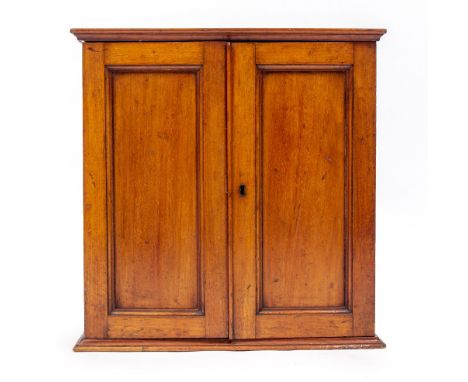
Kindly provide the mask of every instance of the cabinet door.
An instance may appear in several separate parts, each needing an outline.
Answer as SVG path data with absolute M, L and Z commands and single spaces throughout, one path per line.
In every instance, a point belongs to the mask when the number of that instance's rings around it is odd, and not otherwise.
M 225 43 L 90 43 L 84 45 L 84 108 L 85 266 L 85 336 L 89 338 L 178 338 L 227 337 L 228 305 L 227 296 L 226 213 L 225 100 Z
M 309 43 L 234 43 L 230 51 L 232 101 L 230 134 L 232 186 L 232 213 L 234 338 L 273 338 L 367 336 L 374 335 L 374 221 L 375 141 L 375 43 Z

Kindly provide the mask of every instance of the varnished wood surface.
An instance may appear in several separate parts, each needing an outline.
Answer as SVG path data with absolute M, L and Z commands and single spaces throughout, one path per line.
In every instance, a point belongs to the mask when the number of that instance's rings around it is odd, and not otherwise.
M 94 28 L 74 28 L 70 31 L 81 41 L 95 42 L 130 41 L 211 41 L 217 40 L 228 41 L 378 41 L 382 35 L 386 33 L 386 29 L 346 29 L 306 28 L 219 28 L 187 29 L 132 29 L 118 28 L 114 29 Z
M 349 64 L 353 62 L 353 43 L 345 42 L 337 42 L 332 44 L 323 42 L 311 42 L 307 43 L 289 42 L 277 42 L 273 43 L 266 43 L 256 44 L 256 64 L 258 65 L 275 63 L 276 64 L 290 65 L 309 64 L 313 63 L 315 65 L 332 63 L 336 65 L 343 64 Z
M 149 51 L 140 52 L 129 46 L 127 51 L 98 43 L 84 43 L 85 167 L 85 335 L 97 338 L 227 338 L 228 332 L 226 207 L 225 109 L 225 42 L 207 42 L 190 45 L 150 43 Z M 179 48 L 188 50 L 178 58 L 172 53 Z M 157 55 L 159 65 L 147 65 Z
M 123 352 L 135 352 L 180 351 L 225 350 L 235 351 L 258 350 L 305 350 L 312 349 L 323 350 L 346 349 L 381 349 L 386 347 L 385 343 L 375 336 L 369 337 L 316 338 L 288 339 L 246 340 L 148 340 L 142 339 L 138 340 L 108 339 L 91 339 L 81 338 L 75 346 L 73 351 L 80 352 L 104 352 L 108 351 Z
M 351 70 L 353 62 L 352 54 L 343 59 L 342 52 L 349 45 L 333 44 L 325 49 L 317 43 L 232 43 L 231 56 L 233 68 L 231 75 L 233 99 L 232 150 L 233 185 L 246 184 L 247 194 L 243 197 L 233 188 L 232 232 L 234 273 L 234 338 L 336 337 L 353 335 L 353 314 L 350 308 L 351 285 L 349 275 L 351 254 L 348 247 L 348 207 L 351 191 L 348 179 L 350 152 L 349 132 L 351 120 L 352 91 Z M 287 55 L 278 54 L 285 47 Z
M 84 101 L 85 337 L 76 345 L 76 351 L 150 351 L 370 348 L 384 347 L 374 331 L 375 153 L 375 39 L 370 37 L 379 30 L 216 30 L 124 30 L 100 30 L 91 38 L 126 38 L 130 39 L 83 43 Z M 142 43 L 136 36 L 152 39 Z
M 156 71 L 112 73 L 113 98 L 114 214 L 115 244 L 115 308 L 132 309 L 201 309 L 202 296 L 199 261 L 200 223 L 200 160 L 198 100 L 198 71 L 165 71 L 160 68 Z
M 345 305 L 344 276 L 344 234 L 345 114 L 346 77 L 344 72 L 298 71 L 273 72 L 262 71 L 260 83 L 260 151 L 261 159 L 260 178 L 261 240 L 262 244 L 261 301 L 260 308 L 300 308 L 337 307 Z
M 181 65 L 199 65 L 203 64 L 204 58 L 204 48 L 207 43 L 191 42 L 181 42 L 169 43 L 165 42 L 155 43 L 134 43 L 130 42 L 125 44 L 119 43 L 107 43 L 103 45 L 106 65 L 135 65 L 139 66 L 148 65 Z
M 91 45 L 83 44 L 83 145 L 84 231 L 84 279 L 85 321 L 84 330 L 85 336 L 93 338 L 104 338 L 107 334 L 106 316 L 109 309 L 108 300 L 107 258 L 109 247 L 107 232 L 107 183 L 106 150 L 105 88 L 104 63 L 104 44 L 96 43 Z
M 231 191 L 232 207 L 232 224 L 230 233 L 232 238 L 233 276 L 233 312 L 234 316 L 233 337 L 238 339 L 249 338 L 255 338 L 255 314 L 257 293 L 256 272 L 256 233 L 255 226 L 256 194 L 255 180 L 256 173 L 254 165 L 255 161 L 255 142 L 256 138 L 255 123 L 255 80 L 256 76 L 255 61 L 255 45 L 246 43 L 242 44 L 233 43 L 229 52 L 231 59 L 232 71 L 230 76 L 232 96 L 231 111 L 233 117 L 231 125 L 231 139 L 229 143 L 231 150 L 231 167 L 232 187 Z M 239 193 L 240 184 L 246 185 L 246 195 L 242 197 Z
M 352 308 L 354 313 L 353 334 L 357 336 L 374 335 L 375 307 L 375 193 L 376 171 L 376 55 L 376 43 L 357 43 L 354 48 L 355 65 L 354 70 L 354 81 L 353 140 L 354 144 L 353 155 L 353 184 L 352 205 L 353 223 L 351 241 L 352 239 L 353 257 L 352 269 L 353 281 L 353 295 Z

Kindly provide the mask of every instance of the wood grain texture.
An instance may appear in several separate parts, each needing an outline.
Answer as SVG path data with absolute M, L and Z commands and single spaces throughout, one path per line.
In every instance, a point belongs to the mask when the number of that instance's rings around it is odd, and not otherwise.
M 352 29 L 312 28 L 224 28 L 182 29 L 133 29 L 75 28 L 70 31 L 81 41 L 103 41 L 107 42 L 116 41 L 212 41 L 218 40 L 225 41 L 378 41 L 382 35 L 386 33 L 386 29 Z
M 159 59 L 158 65 L 149 65 L 145 55 L 138 65 L 138 55 L 130 45 L 128 52 L 122 47 L 115 51 L 106 49 L 106 44 L 85 44 L 85 149 L 85 228 L 88 233 L 85 237 L 86 316 L 85 335 L 97 338 L 211 338 L 227 338 L 228 287 L 227 282 L 226 214 L 225 102 L 224 69 L 225 52 L 223 42 L 195 44 L 177 59 L 172 54 L 174 48 L 183 49 L 182 45 L 150 44 L 151 49 L 163 58 L 167 48 L 169 60 Z M 104 75 L 107 69 L 107 86 Z
M 73 31 L 80 40 L 88 40 L 83 46 L 84 183 L 85 334 L 75 347 L 75 351 L 151 351 L 379 348 L 386 347 L 374 333 L 375 202 L 375 42 L 386 30 L 322 29 L 190 29 L 179 30 L 139 29 L 82 29 Z
M 310 43 L 296 43 L 283 42 L 281 43 L 262 43 L 256 44 L 256 62 L 258 65 L 265 64 L 285 64 L 289 65 L 296 64 L 308 64 L 312 63 L 316 64 L 351 64 L 353 61 L 353 44 L 341 42 L 331 43 L 318 42 Z
M 107 319 L 108 323 L 108 330 L 106 338 L 122 338 L 211 338 L 206 332 L 205 317 L 198 315 L 179 315 L 175 312 L 172 316 L 154 315 L 135 315 L 131 314 L 121 315 L 115 315 L 111 314 Z M 217 334 L 214 338 L 220 338 Z
M 351 313 L 329 313 L 331 312 L 321 313 L 315 312 L 312 314 L 305 314 L 301 312 L 298 314 L 289 312 L 289 314 L 275 315 L 258 315 L 256 321 L 256 338 L 300 338 L 312 336 L 315 337 L 347 337 L 353 335 L 353 319 Z
M 83 152 L 84 164 L 83 169 L 84 185 L 84 264 L 85 336 L 92 338 L 105 338 L 107 328 L 106 317 L 108 310 L 107 262 L 108 246 L 107 233 L 107 207 L 106 132 L 105 105 L 104 55 L 104 45 L 99 43 L 83 44 Z
M 231 226 L 233 264 L 234 338 L 255 338 L 255 318 L 257 293 L 256 270 L 256 226 L 255 222 L 256 212 L 255 144 L 256 138 L 255 125 L 256 121 L 255 86 L 256 71 L 255 64 L 255 45 L 248 43 L 233 43 L 231 51 L 232 73 L 231 71 L 232 91 L 231 153 L 232 201 L 232 228 Z M 239 188 L 241 184 L 246 185 L 246 197 L 239 195 Z
M 262 232 L 262 283 L 260 308 L 304 308 L 345 306 L 344 276 L 345 265 L 344 261 L 345 153 L 345 130 L 346 113 L 345 108 L 346 76 L 344 72 L 296 71 L 274 72 L 262 71 L 260 83 L 261 130 L 260 134 L 261 178 L 260 192 L 262 196 L 260 201 Z
M 314 58 L 296 65 L 296 57 L 305 57 L 315 44 L 302 43 L 289 53 L 292 64 L 283 59 L 279 64 L 272 44 L 258 44 L 233 43 L 232 75 L 233 109 L 232 171 L 233 175 L 233 250 L 234 268 L 243 269 L 234 273 L 234 324 L 236 330 L 237 320 L 249 323 L 242 333 L 246 337 L 238 337 L 238 331 L 234 330 L 234 338 L 284 338 L 300 336 L 352 336 L 352 316 L 347 305 L 348 296 L 344 293 L 347 282 L 346 214 L 345 209 L 349 192 L 345 176 L 348 166 L 346 157 L 351 88 L 349 78 L 350 64 L 322 64 L 326 61 Z M 261 65 L 252 59 L 255 49 L 263 49 Z M 247 185 L 247 194 L 241 197 L 237 191 L 240 184 Z M 255 148 L 255 155 L 251 156 L 252 144 Z M 334 51 L 328 49 L 324 54 L 328 55 Z M 255 122 L 250 116 L 255 112 Z M 254 286 L 255 302 L 252 297 Z M 333 45 L 338 52 L 339 45 Z
M 207 337 L 218 338 L 228 338 L 228 295 L 229 291 L 228 282 L 228 276 L 227 219 L 227 198 L 226 117 L 226 64 L 225 60 L 226 44 L 222 42 L 206 42 L 204 46 L 204 80 L 202 86 L 203 107 L 202 111 L 203 137 L 203 196 L 202 203 L 204 208 L 202 238 L 202 250 L 205 254 L 204 262 L 205 276 L 204 292 L 205 296 L 205 333 Z
M 117 72 L 112 74 L 113 104 L 114 231 L 115 302 L 115 308 L 182 309 L 202 309 L 200 238 L 201 183 L 200 178 L 200 132 L 198 71 L 188 71 L 168 72 L 161 69 L 151 72 Z
M 164 351 L 199 351 L 210 350 L 214 351 L 221 350 L 237 351 L 256 350 L 307 350 L 311 349 L 322 350 L 351 349 L 381 349 L 386 347 L 385 343 L 375 336 L 368 337 L 317 338 L 270 339 L 244 340 L 151 340 L 140 339 L 138 340 L 106 339 L 101 340 L 95 339 L 80 338 L 73 351 L 82 352 L 99 352 L 105 351 L 128 352 L 141 352 L 145 351 L 149 352 Z
M 374 335 L 375 285 L 375 176 L 376 118 L 375 112 L 376 96 L 376 72 L 375 43 L 359 43 L 354 46 L 355 63 L 354 68 L 354 93 L 353 144 L 353 229 L 352 233 L 353 261 L 353 335 Z
M 229 42 L 226 43 L 226 171 L 227 175 L 226 184 L 227 189 L 226 194 L 228 195 L 227 202 L 227 229 L 228 263 L 228 287 L 229 291 L 228 298 L 228 338 L 233 340 L 234 336 L 234 272 L 233 249 L 233 232 L 232 228 L 233 206 L 232 158 L 233 114 L 233 78 L 232 74 L 233 70 L 233 63 L 232 44 Z
M 180 64 L 189 65 L 199 65 L 203 63 L 204 55 L 204 44 L 195 42 L 185 43 L 127 43 L 123 44 L 119 43 L 110 43 L 104 44 L 105 54 L 105 65 L 176 65 Z

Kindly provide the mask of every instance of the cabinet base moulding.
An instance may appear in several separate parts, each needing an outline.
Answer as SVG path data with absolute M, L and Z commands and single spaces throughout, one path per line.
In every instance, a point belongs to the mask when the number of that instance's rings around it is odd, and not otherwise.
M 385 343 L 376 336 L 368 337 L 345 337 L 321 338 L 266 339 L 246 340 L 204 339 L 168 340 L 138 339 L 94 339 L 81 337 L 75 346 L 73 351 L 80 352 L 153 352 L 162 351 L 166 352 L 171 351 L 201 351 L 205 350 L 218 351 L 225 350 L 236 351 L 259 350 L 304 350 L 315 349 L 320 350 L 343 349 L 380 349 L 386 347 Z

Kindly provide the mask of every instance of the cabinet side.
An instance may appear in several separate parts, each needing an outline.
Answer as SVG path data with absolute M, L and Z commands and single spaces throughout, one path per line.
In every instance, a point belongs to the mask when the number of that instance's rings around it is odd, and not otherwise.
M 376 42 L 356 42 L 354 46 L 354 76 L 353 119 L 353 154 L 353 174 L 352 179 L 353 207 L 352 244 L 353 258 L 352 262 L 353 288 L 352 306 L 353 312 L 353 336 L 374 336 L 375 274 L 375 173 L 376 111 Z
M 84 262 L 85 338 L 106 338 L 107 294 L 107 231 L 106 184 L 105 91 L 104 68 L 104 43 L 84 43 L 83 48 L 83 155 L 84 165 L 83 169 L 84 193 Z

